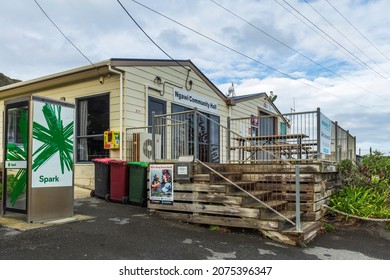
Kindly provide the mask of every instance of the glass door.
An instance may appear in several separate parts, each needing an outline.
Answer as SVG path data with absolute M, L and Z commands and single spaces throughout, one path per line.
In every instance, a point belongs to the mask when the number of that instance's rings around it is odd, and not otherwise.
M 160 148 L 156 147 L 156 159 L 161 159 L 166 157 L 166 153 L 167 153 L 166 149 L 167 145 L 165 144 L 166 140 L 165 133 L 166 118 L 159 118 L 155 124 L 157 128 L 155 133 L 159 135 L 160 135 L 161 139 L 160 144 Z M 149 97 L 148 104 L 149 109 L 148 110 L 148 126 L 152 127 L 152 121 L 153 115 L 153 111 L 155 115 L 162 115 L 166 114 L 166 102 L 152 97 Z M 149 133 L 151 133 L 153 129 L 149 128 Z M 158 143 L 156 139 L 156 144 Z
M 4 211 L 27 213 L 27 182 L 28 176 L 27 172 L 28 144 L 28 102 L 20 102 L 6 105 L 5 120 L 5 160 L 3 192 L 4 196 L 3 203 L 3 207 Z

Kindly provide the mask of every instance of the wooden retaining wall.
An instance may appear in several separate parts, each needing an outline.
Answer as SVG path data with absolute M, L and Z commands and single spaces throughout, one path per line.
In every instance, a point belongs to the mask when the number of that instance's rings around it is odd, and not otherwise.
M 248 203 L 248 196 L 237 190 L 204 167 L 198 164 L 194 164 L 194 182 L 186 183 L 174 182 L 174 205 L 152 204 L 148 201 L 148 209 L 150 213 L 159 215 L 163 217 L 193 223 L 245 228 L 251 228 L 258 229 L 269 236 L 269 232 L 282 232 L 286 230 L 286 225 L 285 221 L 258 203 L 255 207 Z M 263 199 L 272 206 L 275 198 L 287 205 L 280 211 L 290 219 L 295 219 L 295 204 L 296 200 L 295 185 L 295 166 L 291 164 L 287 166 L 278 164 L 271 164 L 266 166 L 262 164 L 255 165 L 251 164 L 230 164 L 228 165 L 214 165 L 215 169 L 234 182 L 243 181 L 247 182 L 253 192 L 261 191 L 271 193 Z M 331 195 L 336 192 L 340 184 L 334 165 L 322 162 L 299 162 L 300 166 L 301 212 L 302 221 L 311 222 L 316 222 L 324 216 L 325 212 L 322 206 L 328 202 Z M 306 236 L 314 236 L 319 227 L 309 225 L 313 229 L 308 233 L 302 233 Z M 291 228 L 286 231 L 292 232 L 291 224 L 287 223 Z
M 180 183 L 174 182 L 174 204 L 170 205 L 154 204 L 148 203 L 148 208 L 150 213 L 159 215 L 164 217 L 192 223 L 216 225 L 233 227 L 252 228 L 260 228 L 276 230 L 278 227 L 278 221 L 259 221 L 261 209 L 248 208 L 242 207 L 243 196 L 229 195 L 229 187 L 225 185 L 220 185 L 204 183 Z

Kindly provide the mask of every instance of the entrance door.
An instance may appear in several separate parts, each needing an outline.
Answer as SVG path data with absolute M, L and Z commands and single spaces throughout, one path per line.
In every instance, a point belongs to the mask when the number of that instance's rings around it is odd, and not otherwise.
M 166 102 L 152 97 L 149 97 L 148 104 L 149 109 L 148 110 L 148 126 L 152 127 L 152 119 L 153 113 L 152 115 L 153 111 L 155 115 L 161 115 L 166 114 Z M 166 149 L 163 147 L 166 147 L 165 142 L 166 141 L 165 134 L 165 128 L 164 126 L 166 122 L 165 118 L 160 118 L 155 125 L 157 126 L 156 133 L 157 134 L 161 135 L 161 150 L 160 148 L 161 153 L 160 155 L 156 155 L 156 158 L 164 158 L 166 154 Z M 152 131 L 150 127 L 149 132 L 150 134 Z
M 259 112 L 259 135 L 263 136 L 267 136 L 271 137 L 267 140 L 264 140 L 260 141 L 261 146 L 262 145 L 266 145 L 273 144 L 269 142 L 271 141 L 272 143 L 272 136 L 275 135 L 276 131 L 275 127 L 276 119 L 276 118 L 267 113 L 260 111 Z M 260 151 L 258 152 L 257 153 L 257 159 L 266 160 L 274 159 L 274 154 L 273 156 L 272 152 L 266 151 Z
M 19 103 L 6 104 L 5 113 L 5 149 L 4 160 L 5 164 L 3 180 L 3 195 L 4 193 L 3 206 L 4 212 L 8 211 L 12 212 L 27 213 L 27 205 L 28 201 L 27 188 L 28 171 L 27 167 L 28 149 L 28 102 L 17 102 Z

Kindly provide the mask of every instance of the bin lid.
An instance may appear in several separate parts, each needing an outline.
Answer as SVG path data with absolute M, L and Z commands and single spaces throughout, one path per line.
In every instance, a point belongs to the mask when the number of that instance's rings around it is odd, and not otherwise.
M 102 163 L 104 164 L 108 164 L 110 160 L 113 160 L 110 158 L 95 158 L 91 160 L 93 161 L 92 162 Z
M 146 162 L 129 162 L 128 164 L 130 165 L 142 167 L 147 167 L 148 165 L 148 163 Z
M 108 164 L 113 165 L 119 165 L 124 166 L 122 165 L 127 165 L 127 162 L 122 160 L 116 159 L 110 159 L 108 162 Z

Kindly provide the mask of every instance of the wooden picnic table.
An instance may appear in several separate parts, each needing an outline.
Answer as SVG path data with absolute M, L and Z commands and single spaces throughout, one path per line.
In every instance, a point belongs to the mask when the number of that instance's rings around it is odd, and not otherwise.
M 234 150 L 238 149 L 242 150 L 242 159 L 244 159 L 244 151 L 268 150 L 283 150 L 285 154 L 292 158 L 292 151 L 294 148 L 297 152 L 298 158 L 301 159 L 302 157 L 302 152 L 303 148 L 302 139 L 310 137 L 308 135 L 299 133 L 297 134 L 273 135 L 260 135 L 256 136 L 236 137 L 232 138 L 232 139 L 240 142 L 239 146 L 233 147 L 230 149 Z M 296 139 L 297 143 L 289 143 L 285 140 L 293 140 Z M 249 146 L 245 145 L 246 141 L 250 141 L 251 145 Z

